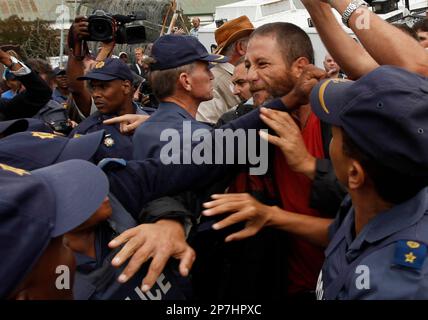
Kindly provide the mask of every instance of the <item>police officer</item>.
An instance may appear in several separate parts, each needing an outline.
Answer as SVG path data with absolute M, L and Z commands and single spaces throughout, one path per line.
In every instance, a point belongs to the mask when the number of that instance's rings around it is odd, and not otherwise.
M 187 122 L 193 132 L 202 128 L 209 129 L 209 126 L 195 119 L 200 102 L 211 100 L 213 96 L 212 80 L 214 76 L 209 69 L 209 62 L 223 63 L 227 62 L 228 58 L 218 55 L 209 55 L 204 47 L 195 37 L 187 36 L 166 35 L 158 39 L 153 46 L 152 55 L 155 60 L 151 67 L 151 79 L 153 92 L 160 102 L 158 109 L 147 123 L 140 126 L 135 133 L 135 159 L 142 159 L 159 156 L 161 146 L 159 137 L 164 129 L 173 128 L 183 134 L 183 124 Z
M 428 156 L 427 142 L 428 106 L 427 102 L 428 82 L 426 78 L 396 67 L 384 66 L 378 68 L 355 82 L 335 79 L 329 79 L 318 84 L 311 93 L 311 107 L 321 120 L 333 125 L 333 137 L 330 147 L 330 154 L 337 177 L 346 187 L 349 193 L 336 219 L 329 227 L 330 242 L 325 252 L 326 258 L 316 286 L 318 299 L 428 299 L 427 255 L 428 239 Z
M 78 79 L 81 80 L 89 80 L 89 84 L 93 99 L 99 111 L 94 113 L 81 123 L 72 131 L 71 136 L 79 135 L 100 130 L 106 130 L 106 135 L 103 144 L 96 156 L 96 160 L 100 161 L 101 159 L 110 157 L 115 158 L 131 159 L 132 155 L 132 136 L 125 136 L 120 133 L 119 126 L 112 126 L 104 125 L 103 121 L 112 117 L 125 114 L 134 114 L 147 115 L 138 104 L 133 102 L 133 76 L 131 70 L 122 60 L 110 58 L 96 64 L 94 69 L 85 76 Z
M 189 280 L 178 274 L 176 262 L 167 262 L 169 255 L 165 259 L 165 267 L 160 267 L 158 271 L 151 271 L 149 262 L 134 270 L 132 276 L 126 271 L 129 281 L 116 281 L 128 266 L 122 263 L 116 268 L 112 264 L 112 260 L 116 254 L 125 255 L 127 247 L 121 253 L 122 247 L 112 251 L 108 246 L 109 242 L 123 232 L 131 233 L 133 238 L 142 238 L 144 246 L 154 242 L 159 243 L 159 252 L 164 255 L 169 241 L 173 242 L 172 250 L 175 257 L 183 259 L 183 266 L 190 268 L 193 258 L 193 250 L 187 245 L 183 228 L 192 214 L 166 197 L 146 204 L 155 189 L 161 190 L 161 184 L 153 189 L 156 184 L 155 166 L 135 163 L 140 174 L 132 172 L 128 175 L 116 175 L 115 171 L 106 169 L 111 180 L 108 201 L 103 205 L 104 209 L 98 210 L 87 224 L 67 235 L 68 246 L 74 250 L 77 260 L 77 271 L 74 295 L 78 299 L 118 299 L 145 300 L 164 299 L 181 300 L 191 296 Z M 33 170 L 71 159 L 79 159 L 92 161 L 104 138 L 103 130 L 73 138 L 69 138 L 43 132 L 22 132 L 10 135 L 0 140 L 0 163 L 28 170 Z M 24 119 L 0 126 L 0 130 L 23 129 L 28 125 Z M 144 293 L 140 287 L 147 274 L 153 279 L 145 282 L 149 287 Z M 151 256 L 156 259 L 156 265 L 159 265 L 160 253 L 156 254 L 157 248 L 152 248 Z M 64 194 L 68 195 L 68 181 L 64 180 L 61 189 Z M 108 161 L 103 161 L 102 167 L 109 167 Z M 84 241 L 89 238 L 96 239 L 92 242 Z M 140 237 L 139 232 L 145 236 Z M 100 280 L 103 285 L 99 286 Z M 97 256 L 92 255 L 97 252 Z M 148 291 L 154 285 L 153 289 Z
M 65 275 L 69 275 L 69 279 L 71 286 L 75 268 L 74 257 L 71 251 L 63 242 L 63 235 L 86 221 L 101 204 L 108 191 L 108 180 L 102 171 L 91 163 L 80 160 L 72 160 L 33 171 L 28 171 L 0 163 L 0 191 L 2 195 L 2 200 L 0 204 L 0 239 L 2 244 L 0 250 L 3 260 L 0 270 L 0 280 L 2 284 L 0 290 L 0 298 L 5 299 L 30 300 L 37 299 L 73 299 L 73 293 L 71 289 L 66 287 L 56 286 L 58 275 L 57 266 L 67 267 L 68 273 L 63 269 Z M 69 183 L 67 195 L 63 190 L 64 180 Z
M 52 101 L 53 100 L 64 106 L 67 106 L 67 102 L 69 98 L 70 92 L 69 94 L 68 81 L 67 74 L 65 69 L 58 67 L 53 70 L 53 71 L 55 75 L 55 82 L 56 86 L 53 91 L 52 97 Z

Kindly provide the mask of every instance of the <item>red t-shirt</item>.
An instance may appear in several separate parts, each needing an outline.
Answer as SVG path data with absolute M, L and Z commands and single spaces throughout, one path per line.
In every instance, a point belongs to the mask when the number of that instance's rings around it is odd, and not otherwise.
M 290 249 L 288 277 L 290 284 L 288 291 L 290 295 L 315 290 L 317 280 L 324 258 L 323 249 L 294 236 L 290 235 Z M 277 184 L 283 208 L 288 211 L 314 216 L 320 216 L 319 212 L 309 207 L 309 203 L 312 181 L 304 175 L 293 172 L 289 167 L 279 147 L 276 151 L 274 161 L 275 179 Z M 312 112 L 302 133 L 303 139 L 307 149 L 310 154 L 317 158 L 324 158 L 324 154 L 320 122 Z

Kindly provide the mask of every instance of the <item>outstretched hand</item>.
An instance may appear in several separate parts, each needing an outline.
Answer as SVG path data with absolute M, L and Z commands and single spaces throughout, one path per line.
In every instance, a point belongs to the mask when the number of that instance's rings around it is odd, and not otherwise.
M 206 210 L 203 211 L 203 215 L 208 216 L 218 215 L 226 213 L 231 213 L 231 215 L 213 225 L 213 227 L 216 231 L 241 222 L 246 222 L 244 229 L 230 235 L 226 237 L 225 242 L 240 240 L 253 236 L 259 232 L 270 220 L 271 216 L 271 207 L 264 205 L 248 194 L 216 194 L 212 196 L 213 201 L 203 203 Z
M 292 109 L 294 109 L 309 103 L 309 97 L 312 90 L 319 81 L 327 77 L 327 73 L 323 70 L 318 68 L 311 64 L 306 66 L 301 74 L 292 90 L 285 96 L 281 98 L 282 102 L 287 106 Z
M 121 124 L 120 125 L 120 132 L 123 134 L 132 135 L 136 129 L 150 117 L 150 116 L 146 115 L 132 114 L 127 114 L 121 116 L 112 118 L 104 121 L 103 123 L 107 125 Z
M 159 220 L 158 222 L 149 224 L 142 224 L 124 232 L 109 243 L 109 247 L 114 249 L 124 244 L 124 246 L 111 262 L 114 267 L 119 267 L 129 260 L 128 264 L 118 279 L 119 282 L 123 283 L 129 280 L 141 267 L 146 262 L 151 258 L 150 266 L 142 284 L 142 291 L 146 292 L 150 290 L 162 272 L 169 259 L 172 257 L 180 260 L 179 271 L 182 276 L 188 276 L 190 270 L 196 257 L 194 250 L 187 244 L 183 226 L 179 222 L 172 220 Z

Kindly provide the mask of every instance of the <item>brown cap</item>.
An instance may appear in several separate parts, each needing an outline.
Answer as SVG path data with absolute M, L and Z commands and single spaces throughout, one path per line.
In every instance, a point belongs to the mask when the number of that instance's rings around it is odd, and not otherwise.
M 229 45 L 235 41 L 239 39 L 250 35 L 254 31 L 254 27 L 247 16 L 242 16 L 235 19 L 226 22 L 219 28 L 215 32 L 215 37 L 218 47 L 215 52 L 217 54 L 221 54 L 223 50 Z

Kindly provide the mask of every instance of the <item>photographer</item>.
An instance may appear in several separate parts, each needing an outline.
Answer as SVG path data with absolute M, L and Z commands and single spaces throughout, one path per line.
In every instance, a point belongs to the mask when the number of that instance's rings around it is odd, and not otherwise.
M 0 49 L 0 63 L 9 69 L 25 87 L 25 91 L 17 95 L 12 100 L 6 100 L 0 99 L 0 120 L 8 120 L 20 118 L 28 118 L 33 116 L 51 99 L 52 92 L 48 85 L 35 73 L 25 65 L 14 57 Z
M 68 43 L 70 51 L 67 67 L 67 72 L 69 83 L 69 89 L 72 94 L 73 99 L 82 119 L 84 119 L 97 111 L 96 107 L 89 91 L 85 86 L 84 82 L 77 80 L 77 78 L 83 76 L 88 71 L 94 67 L 97 61 L 103 61 L 111 55 L 115 44 L 114 41 L 107 43 L 103 43 L 99 52 L 95 60 L 91 57 L 86 43 L 83 39 L 89 37 L 88 25 L 89 25 L 87 17 L 77 17 L 71 27 L 68 38 Z

